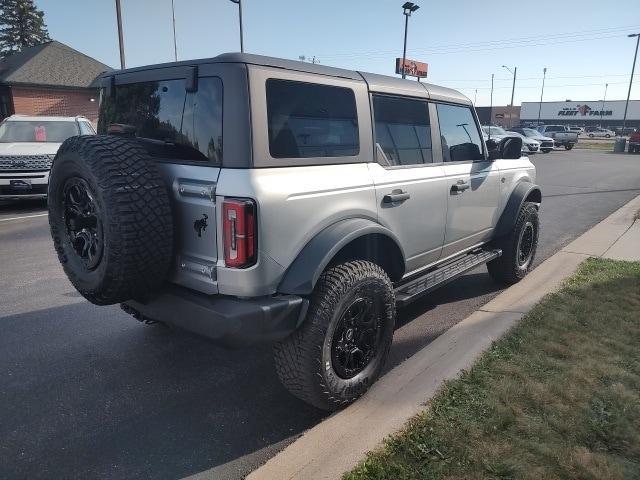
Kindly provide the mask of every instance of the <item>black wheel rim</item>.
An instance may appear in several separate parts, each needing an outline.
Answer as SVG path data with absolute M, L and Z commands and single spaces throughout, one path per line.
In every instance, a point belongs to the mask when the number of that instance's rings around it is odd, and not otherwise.
M 527 267 L 531 259 L 533 251 L 535 238 L 535 233 L 533 224 L 531 222 L 527 222 L 521 231 L 518 246 L 518 253 L 517 257 L 519 267 Z
M 63 190 L 63 218 L 68 239 L 75 253 L 87 269 L 91 270 L 96 268 L 100 261 L 103 250 L 103 231 L 100 216 L 99 206 L 86 181 L 80 178 L 74 177 L 66 181 Z
M 381 324 L 378 303 L 371 298 L 363 297 L 358 297 L 345 309 L 337 325 L 332 338 L 331 351 L 332 365 L 337 375 L 344 379 L 349 379 L 354 377 L 364 370 L 371 362 L 376 355 L 381 339 Z

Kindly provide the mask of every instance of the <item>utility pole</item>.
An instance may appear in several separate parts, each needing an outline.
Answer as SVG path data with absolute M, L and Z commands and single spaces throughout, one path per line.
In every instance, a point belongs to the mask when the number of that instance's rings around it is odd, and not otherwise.
M 539 108 L 537 121 L 537 125 L 538 127 L 540 123 L 541 107 L 543 99 L 544 88 L 545 84 L 546 74 L 547 69 L 548 68 L 544 67 L 543 72 L 543 78 L 541 94 L 539 105 Z
M 240 51 L 244 53 L 243 40 L 243 29 L 242 10 L 242 6 L 241 1 L 243 0 L 229 0 L 233 3 L 237 4 L 239 9 L 239 19 L 240 41 Z
M 492 112 L 493 100 L 494 80 L 494 74 L 492 74 L 491 79 L 490 101 L 489 120 L 489 127 L 492 125 Z M 489 131 L 488 137 L 490 140 L 491 134 L 491 128 L 489 128 Z
M 411 15 L 411 13 L 416 11 L 419 7 L 419 6 L 410 2 L 405 2 L 402 7 L 403 9 L 403 13 L 405 16 L 404 44 L 403 48 L 402 67 L 402 78 L 404 79 L 406 78 L 405 67 L 406 58 L 407 38 L 408 24 L 408 20 Z
M 638 51 L 638 47 L 640 43 L 640 32 L 635 34 L 630 34 L 627 36 L 631 38 L 636 37 L 637 39 L 634 57 L 631 75 L 628 92 L 627 100 L 626 100 L 624 116 L 623 121 L 622 133 L 624 136 L 624 132 L 626 124 L 627 113 L 630 96 L 635 68 L 637 57 Z
M 600 117 L 601 123 L 600 121 L 600 126 L 602 129 L 602 120 L 606 98 L 607 91 L 608 87 L 608 83 L 606 83 L 605 86 L 604 94 L 603 99 L 601 106 Z
M 172 8 L 173 29 L 173 33 L 174 53 L 174 59 L 177 63 L 177 53 L 176 32 L 175 11 L 174 4 L 174 0 L 171 0 Z
M 125 69 L 125 57 L 124 50 L 123 33 L 122 24 L 121 9 L 120 0 L 115 0 L 116 6 L 117 23 L 119 43 L 119 48 L 121 69 Z
M 513 109 L 515 85 L 516 81 L 517 67 L 514 67 L 514 69 L 512 72 L 506 65 L 502 65 L 502 67 L 508 70 L 513 76 L 513 80 L 512 91 L 510 108 L 509 113 L 509 127 L 513 127 Z

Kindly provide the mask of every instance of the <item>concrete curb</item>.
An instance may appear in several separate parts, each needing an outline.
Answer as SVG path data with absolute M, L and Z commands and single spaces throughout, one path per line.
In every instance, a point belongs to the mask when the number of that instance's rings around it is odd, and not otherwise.
M 573 273 L 584 259 L 591 257 L 602 257 L 632 260 L 640 260 L 640 221 L 633 222 L 633 215 L 640 207 L 640 196 L 638 196 L 544 262 L 519 283 L 507 289 L 474 313 L 454 326 L 423 349 L 382 377 L 361 400 L 310 429 L 299 438 L 248 476 L 248 480 L 275 479 L 336 479 L 356 465 L 370 450 L 374 449 L 389 435 L 401 429 L 407 420 L 424 409 L 424 404 L 436 393 L 443 381 L 457 377 L 463 369 L 468 369 L 490 344 L 502 335 L 547 294 L 557 290 L 564 280 Z

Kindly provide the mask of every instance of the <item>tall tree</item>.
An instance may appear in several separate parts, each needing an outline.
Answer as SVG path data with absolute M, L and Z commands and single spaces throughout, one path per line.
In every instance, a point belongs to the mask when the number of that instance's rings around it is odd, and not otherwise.
M 44 15 L 42 11 L 37 9 L 33 0 L 0 0 L 0 57 L 4 57 L 20 51 L 25 48 L 40 44 L 50 40 L 46 25 L 44 22 Z

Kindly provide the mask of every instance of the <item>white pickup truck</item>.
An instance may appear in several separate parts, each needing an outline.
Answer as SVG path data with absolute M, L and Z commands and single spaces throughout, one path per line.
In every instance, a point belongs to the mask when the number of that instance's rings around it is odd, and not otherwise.
M 543 125 L 536 128 L 540 133 L 545 136 L 553 139 L 556 145 L 562 145 L 567 150 L 571 150 L 578 141 L 578 133 L 570 131 L 569 128 L 563 125 Z

